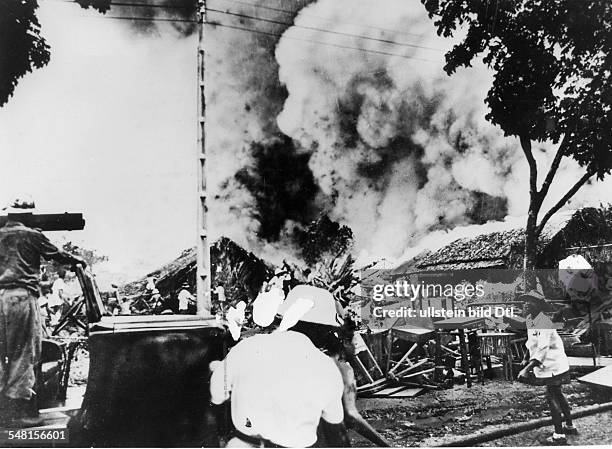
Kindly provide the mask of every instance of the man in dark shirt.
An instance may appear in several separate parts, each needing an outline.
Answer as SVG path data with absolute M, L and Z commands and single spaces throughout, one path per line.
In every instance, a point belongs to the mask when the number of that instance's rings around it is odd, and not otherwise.
M 39 293 L 39 280 L 41 257 L 68 265 L 85 264 L 83 260 L 59 249 L 54 245 L 39 231 L 28 227 L 21 223 L 22 215 L 33 210 L 33 202 L 16 200 L 11 207 L 3 210 L 9 214 L 6 224 L 0 228 L 0 425 L 15 427 L 25 427 L 35 425 L 41 420 L 28 414 L 30 400 L 35 382 L 35 367 L 40 358 L 42 331 L 37 300 Z

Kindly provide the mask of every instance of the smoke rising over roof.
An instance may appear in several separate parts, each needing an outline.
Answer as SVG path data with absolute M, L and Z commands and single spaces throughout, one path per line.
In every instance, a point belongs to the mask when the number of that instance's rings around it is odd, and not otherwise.
M 213 235 L 224 234 L 258 252 L 291 251 L 291 229 L 321 211 L 354 230 L 357 251 L 365 258 L 397 257 L 429 233 L 525 213 L 527 201 L 527 173 L 518 142 L 486 122 L 484 98 L 492 80 L 482 63 L 449 77 L 443 72 L 444 54 L 453 43 L 436 35 L 433 24 L 418 0 L 321 0 L 309 4 L 281 2 L 273 9 L 270 3 L 257 2 L 250 6 L 231 0 L 216 0 L 209 3 L 210 21 L 217 25 L 209 30 L 207 69 L 209 130 L 207 143 L 211 156 L 210 185 L 217 197 L 211 206 Z M 259 206 L 273 197 L 261 192 L 262 183 L 252 183 L 235 174 L 245 170 L 255 177 L 261 172 L 260 160 L 254 153 L 264 147 L 269 158 L 277 153 L 286 164 L 306 164 L 317 189 L 310 188 L 310 176 L 291 177 L 296 199 L 308 214 L 286 214 L 283 227 L 277 224 L 284 218 L 275 213 L 276 229 L 262 240 L 262 229 L 270 229 L 267 212 Z M 560 183 L 551 190 L 550 198 L 556 200 L 567 184 L 571 184 L 579 169 L 568 163 L 559 172 Z M 543 142 L 535 155 L 542 162 L 550 159 L 549 145 Z M 259 179 L 286 178 L 288 170 L 279 167 Z

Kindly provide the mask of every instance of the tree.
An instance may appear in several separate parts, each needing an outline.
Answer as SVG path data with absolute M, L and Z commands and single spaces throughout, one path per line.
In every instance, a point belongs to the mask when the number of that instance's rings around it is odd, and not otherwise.
M 41 27 L 36 14 L 38 6 L 37 0 L 2 0 L 0 4 L 0 107 L 7 103 L 19 81 L 27 73 L 45 66 L 50 61 L 50 48 L 41 33 Z M 92 7 L 100 12 L 105 13 L 110 7 L 110 0 L 78 0 L 77 3 L 84 8 Z
M 441 36 L 452 37 L 461 30 L 466 33 L 446 56 L 445 72 L 451 76 L 460 66 L 469 67 L 476 56 L 482 55 L 484 63 L 493 71 L 493 82 L 485 100 L 489 110 L 486 119 L 501 128 L 507 136 L 517 136 L 529 167 L 529 206 L 526 226 L 525 261 L 527 269 L 535 269 L 537 241 L 546 223 L 592 176 L 600 180 L 612 170 L 612 83 L 610 77 L 612 66 L 612 3 L 608 0 L 428 0 L 421 0 Z M 563 158 L 573 158 L 584 170 L 584 175 L 539 219 L 543 203 Z M 556 144 L 556 152 L 540 186 L 538 180 L 538 167 L 532 148 L 533 143 L 546 141 Z
M 94 265 L 108 260 L 108 256 L 100 254 L 95 250 L 83 248 L 72 243 L 70 240 L 61 244 L 61 249 L 71 254 L 78 256 L 84 260 L 90 268 Z M 44 263 L 46 278 L 53 279 L 60 269 L 60 268 L 65 269 L 66 267 L 56 261 L 52 260 Z
M 353 243 L 353 234 L 350 228 L 333 221 L 326 215 L 321 215 L 318 219 L 312 222 L 303 230 L 296 231 L 295 239 L 300 249 L 302 257 L 309 267 L 313 267 L 318 263 L 325 263 L 329 261 L 343 256 L 351 250 Z

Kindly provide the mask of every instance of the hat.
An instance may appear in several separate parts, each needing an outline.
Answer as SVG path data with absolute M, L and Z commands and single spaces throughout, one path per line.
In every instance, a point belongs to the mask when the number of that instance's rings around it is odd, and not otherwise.
M 28 195 L 22 195 L 17 197 L 5 207 L 1 210 L 5 213 L 10 214 L 20 214 L 33 213 L 35 210 L 35 204 L 32 198 Z
M 589 262 L 581 255 L 571 255 L 564 259 L 559 262 L 559 270 L 592 270 L 593 268 Z
M 279 307 L 278 313 L 284 315 L 295 303 L 305 303 L 312 302 L 312 307 L 309 307 L 299 319 L 301 321 L 337 327 L 341 326 L 343 320 L 337 315 L 335 300 L 331 293 L 325 289 L 308 285 L 298 285 L 291 290 L 288 294 L 285 301 Z
M 541 301 L 546 301 L 546 298 L 538 291 L 534 289 L 520 295 L 518 299 L 521 300 L 528 300 L 533 299 Z

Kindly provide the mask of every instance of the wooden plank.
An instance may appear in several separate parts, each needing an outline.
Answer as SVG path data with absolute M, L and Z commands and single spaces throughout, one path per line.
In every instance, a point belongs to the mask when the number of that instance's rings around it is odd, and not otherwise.
M 383 389 L 375 393 L 376 396 L 388 396 L 401 391 L 410 388 L 406 386 L 393 386 L 395 387 L 391 387 Z
M 406 386 L 403 386 L 399 388 L 391 388 L 367 395 L 362 396 L 364 397 L 375 398 L 382 398 L 397 399 L 413 397 L 421 393 L 426 388 L 419 387 L 415 388 L 411 388 Z
M 366 351 L 369 355 L 374 365 L 374 368 L 376 368 L 380 375 L 380 376 L 384 376 L 384 374 L 377 362 L 376 359 L 370 350 L 369 346 L 366 343 Z
M 425 391 L 425 388 L 411 388 L 398 392 L 397 392 L 391 395 L 392 398 L 401 398 L 414 397 L 421 393 L 421 392 Z
M 440 348 L 446 351 L 452 355 L 456 357 L 460 357 L 460 353 L 456 351 L 452 350 L 449 348 L 443 345 L 440 345 Z
M 382 390 L 386 388 L 390 385 L 391 381 L 385 378 L 384 379 L 380 379 L 370 384 L 364 385 L 357 388 L 358 395 L 364 395 L 373 393 Z
M 18 219 L 25 225 L 29 227 L 40 229 L 43 231 L 61 231 L 80 230 L 84 229 L 85 221 L 81 213 L 69 213 L 50 214 L 35 214 L 31 213 L 19 214 L 11 214 L 20 218 Z M 8 215 L 0 215 L 0 226 L 3 226 L 8 220 Z
M 412 365 L 396 374 L 395 375 L 396 377 L 400 377 L 405 375 L 407 373 L 417 368 L 430 361 L 430 360 L 426 358 L 421 360 L 420 360 Z
M 410 373 L 403 376 L 402 377 L 404 378 L 415 377 L 420 375 L 429 373 L 434 371 L 435 369 L 436 368 L 431 368 L 429 369 L 428 369 L 414 373 Z
M 357 362 L 359 366 L 365 374 L 368 379 L 369 382 L 373 384 L 374 380 L 367 369 L 357 355 L 355 355 L 355 359 Z
M 414 343 L 411 347 L 406 353 L 397 363 L 394 367 L 390 369 L 388 373 L 391 374 L 395 372 L 400 366 L 403 362 L 405 362 L 418 346 L 418 344 Z M 412 365 L 412 362 L 410 362 L 410 365 Z

